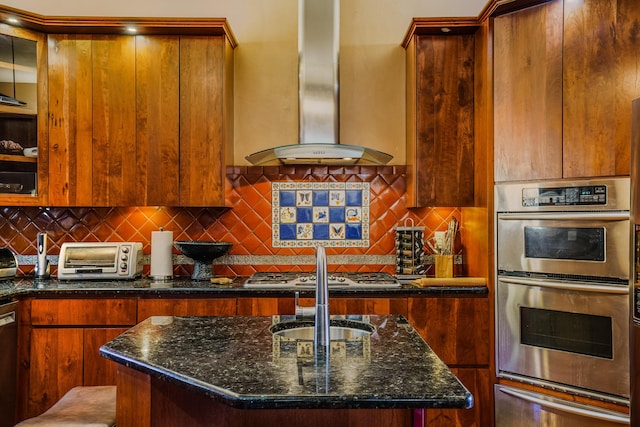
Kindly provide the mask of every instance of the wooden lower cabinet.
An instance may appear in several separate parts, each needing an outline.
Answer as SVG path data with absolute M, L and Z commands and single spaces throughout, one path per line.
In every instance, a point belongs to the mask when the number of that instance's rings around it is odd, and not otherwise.
M 449 367 L 474 396 L 474 406 L 470 409 L 425 410 L 425 425 L 429 427 L 447 427 L 451 426 L 468 427 L 475 426 L 480 427 L 490 425 L 492 417 L 491 383 L 489 369 L 490 356 L 489 301 L 488 297 L 440 297 L 408 298 L 408 320 L 421 335 L 434 351 Z
M 116 365 L 99 355 L 100 346 L 121 334 L 136 323 L 136 299 L 27 299 L 21 301 L 19 326 L 18 407 L 18 421 L 41 414 L 61 398 L 71 388 L 81 385 L 107 385 L 116 384 Z
M 407 315 L 407 302 L 406 298 L 349 298 L 329 297 L 330 312 L 332 315 L 361 314 L 376 314 L 380 315 L 395 314 Z M 275 315 L 291 315 L 295 314 L 295 298 L 292 294 L 291 298 L 286 297 L 274 298 L 238 298 L 238 315 L 268 316 Z M 315 302 L 314 298 L 305 295 L 300 298 L 298 304 L 304 307 L 313 307 Z
M 231 316 L 236 315 L 236 298 L 207 299 L 162 298 L 157 298 L 153 299 L 140 299 L 138 302 L 138 323 L 151 316 Z

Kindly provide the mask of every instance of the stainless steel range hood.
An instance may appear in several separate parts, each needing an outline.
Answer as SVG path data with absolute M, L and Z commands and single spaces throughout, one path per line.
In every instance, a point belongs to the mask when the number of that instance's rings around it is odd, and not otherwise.
M 299 0 L 298 36 L 299 72 L 299 143 L 277 147 L 254 153 L 245 157 L 250 162 L 255 165 L 292 164 L 327 164 L 331 165 L 360 164 L 386 164 L 392 159 L 392 155 L 360 146 L 339 144 L 339 76 L 338 69 L 340 20 L 339 16 L 340 0 Z

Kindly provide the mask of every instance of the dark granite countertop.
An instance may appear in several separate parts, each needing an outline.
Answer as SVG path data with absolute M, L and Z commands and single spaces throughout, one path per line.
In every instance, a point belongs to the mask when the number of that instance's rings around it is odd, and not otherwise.
M 466 408 L 473 406 L 473 397 L 407 321 L 403 316 L 346 316 L 373 325 L 376 331 L 367 338 L 354 341 L 332 341 L 330 363 L 318 366 L 307 356 L 297 356 L 301 343 L 274 338 L 269 329 L 272 324 L 286 320 L 293 320 L 293 316 L 257 317 L 150 317 L 100 348 L 100 354 L 106 358 L 134 369 L 216 399 L 236 408 Z M 331 321 L 341 321 L 342 316 Z
M 242 287 L 246 277 L 236 277 L 230 285 L 215 284 L 208 281 L 193 281 L 189 278 L 176 279 L 165 282 L 160 282 L 145 278 L 127 281 L 88 281 L 84 280 L 74 281 L 61 281 L 54 279 L 43 281 L 38 281 L 28 278 L 18 278 L 0 281 L 0 300 L 33 296 L 53 298 L 57 297 L 92 296 L 104 296 L 108 297 L 156 295 L 178 296 L 241 297 L 270 296 L 268 297 L 292 296 L 295 291 L 299 291 L 301 296 L 313 296 L 314 289 L 273 288 L 259 289 Z M 488 292 L 486 286 L 433 286 L 421 288 L 409 285 L 404 285 L 398 288 L 337 288 L 329 290 L 332 295 L 353 296 L 384 296 L 393 297 L 427 295 L 455 295 L 486 296 Z

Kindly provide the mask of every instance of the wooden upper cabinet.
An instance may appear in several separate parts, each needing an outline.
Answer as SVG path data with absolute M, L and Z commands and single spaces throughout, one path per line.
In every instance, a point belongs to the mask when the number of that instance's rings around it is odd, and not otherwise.
M 51 161 L 51 205 L 110 206 L 224 206 L 226 165 L 232 163 L 233 123 L 233 45 L 225 35 L 185 36 L 50 35 L 49 51 L 50 55 L 49 79 L 51 83 L 49 124 L 52 137 L 50 155 Z
M 637 59 L 640 46 L 637 27 L 640 20 L 640 3 L 633 0 L 617 0 L 606 2 L 599 0 L 585 0 L 581 2 L 565 1 L 564 10 L 564 156 L 564 178 L 598 176 L 622 176 L 630 174 L 631 101 L 640 95 L 640 66 Z
M 405 41 L 407 64 L 407 142 L 406 146 L 407 164 L 407 206 L 412 207 L 439 206 L 474 206 L 474 34 L 459 34 L 444 36 L 410 34 Z
M 494 18 L 494 176 L 496 181 L 523 180 L 562 178 L 562 14 L 562 1 L 555 1 Z
M 0 141 L 9 141 L 13 144 L 7 147 L 0 147 L 0 204 L 5 205 L 28 205 L 41 206 L 47 203 L 48 137 L 46 122 L 47 112 L 47 89 L 46 66 L 47 60 L 46 37 L 42 34 L 0 23 L 0 92 L 4 96 L 0 103 Z M 24 149 L 37 149 L 37 155 L 25 154 Z
M 226 164 L 231 164 L 233 159 L 233 68 L 232 53 L 233 47 L 225 37 L 193 37 L 180 37 L 180 206 L 225 206 L 225 196 Z
M 640 68 L 637 63 L 638 47 L 636 24 L 640 18 L 640 3 L 631 0 L 564 2 L 557 0 L 494 18 L 494 93 L 495 181 L 538 179 L 579 178 L 629 175 L 630 155 L 631 101 L 640 95 Z
M 179 38 L 174 36 L 138 36 L 136 40 L 136 114 L 137 122 L 138 174 L 137 179 L 138 191 L 142 205 L 156 205 L 175 206 L 179 205 L 179 148 L 180 144 L 179 135 L 179 83 L 180 79 L 179 56 Z
M 92 90 L 93 84 L 92 51 L 92 37 L 88 35 L 65 35 L 53 34 L 48 36 L 48 57 L 49 105 L 48 128 L 51 142 L 49 152 L 50 167 L 49 172 L 49 203 L 53 206 L 91 206 L 93 202 L 92 182 L 93 178 L 93 125 L 93 106 Z
M 93 37 L 92 48 L 93 90 L 93 206 L 129 206 L 141 204 L 137 196 L 135 183 L 138 175 L 137 165 L 136 110 L 136 86 L 135 61 L 136 41 L 134 37 L 125 36 L 102 35 Z

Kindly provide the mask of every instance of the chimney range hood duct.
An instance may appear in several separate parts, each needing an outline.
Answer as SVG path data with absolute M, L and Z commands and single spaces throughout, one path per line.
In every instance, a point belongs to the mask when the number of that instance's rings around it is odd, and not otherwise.
M 338 85 L 339 29 L 340 23 L 339 14 L 340 4 L 339 0 L 299 0 L 298 36 L 299 74 L 299 143 L 272 148 L 251 154 L 244 158 L 254 165 L 294 164 L 313 164 L 346 165 L 362 164 L 377 165 L 388 163 L 393 157 L 388 154 L 360 146 L 339 144 L 339 94 Z

